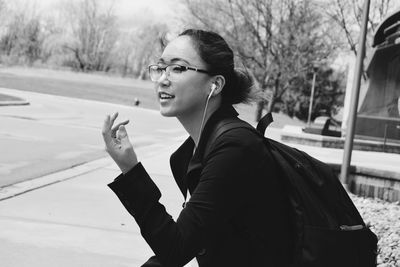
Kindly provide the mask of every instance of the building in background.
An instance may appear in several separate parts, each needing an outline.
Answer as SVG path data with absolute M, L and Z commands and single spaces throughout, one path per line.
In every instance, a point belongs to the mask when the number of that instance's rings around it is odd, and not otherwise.
M 368 80 L 361 86 L 355 133 L 357 138 L 375 140 L 379 141 L 400 143 L 400 58 L 400 10 L 386 18 L 380 25 L 375 33 L 373 45 L 374 49 L 367 66 L 367 70 Z M 347 86 L 342 125 L 342 132 L 345 133 L 349 108 L 352 85 L 352 79 L 353 75 L 349 73 L 349 80 Z

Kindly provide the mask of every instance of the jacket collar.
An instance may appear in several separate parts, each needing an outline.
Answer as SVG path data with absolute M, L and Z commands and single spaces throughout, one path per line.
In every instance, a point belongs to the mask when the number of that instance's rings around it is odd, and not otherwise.
M 223 119 L 231 117 L 237 117 L 238 115 L 237 111 L 231 106 L 225 106 L 223 105 L 210 116 L 205 125 L 201 134 L 198 147 L 193 155 L 195 144 L 192 138 L 188 137 L 184 143 L 171 155 L 170 160 L 170 164 L 172 172 L 177 184 L 185 198 L 187 194 L 187 189 L 193 186 L 189 186 L 197 183 L 199 181 L 188 181 L 187 178 L 191 172 L 197 170 L 201 170 L 202 166 L 202 158 L 204 150 L 207 144 L 208 138 L 215 129 L 216 124 Z

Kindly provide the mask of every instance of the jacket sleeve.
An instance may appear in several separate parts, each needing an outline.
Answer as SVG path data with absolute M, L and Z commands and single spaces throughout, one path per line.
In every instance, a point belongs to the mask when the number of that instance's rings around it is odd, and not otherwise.
M 140 228 L 142 235 L 150 246 L 163 266 L 182 266 L 194 258 L 199 251 L 211 245 L 212 240 L 227 229 L 227 223 L 242 207 L 246 197 L 245 188 L 249 183 L 249 170 L 254 170 L 256 163 L 254 153 L 250 152 L 251 147 L 245 145 L 243 139 L 234 134 L 230 135 L 224 133 L 224 138 L 217 139 L 207 158 L 200 175 L 199 182 L 190 199 L 175 222 L 159 201 L 161 195 L 159 190 L 140 163 L 125 175 L 120 175 L 109 187 L 114 191 L 130 214 L 134 217 Z
M 149 258 L 141 267 L 163 267 L 163 266 L 158 260 L 156 256 L 153 256 Z

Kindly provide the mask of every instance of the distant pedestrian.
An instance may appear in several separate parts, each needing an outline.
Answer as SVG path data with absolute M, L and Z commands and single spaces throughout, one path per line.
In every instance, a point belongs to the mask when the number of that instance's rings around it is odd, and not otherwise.
M 140 100 L 137 98 L 134 99 L 134 104 L 135 106 L 139 106 L 140 104 Z
M 149 75 L 155 86 L 161 114 L 168 117 L 177 117 L 190 136 L 170 158 L 172 172 L 180 189 L 187 200 L 177 220 L 173 220 L 159 201 L 161 193 L 137 158 L 128 137 L 124 126 L 128 120 L 114 125 L 118 114 L 106 117 L 102 132 L 108 153 L 123 172 L 108 186 L 114 191 L 130 214 L 134 217 L 140 228 L 142 235 L 155 254 L 142 266 L 183 266 L 196 256 L 200 267 L 210 267 L 289 266 L 293 248 L 287 197 L 277 175 L 278 171 L 261 137 L 249 129 L 237 128 L 224 133 L 211 144 L 207 143 L 215 132 L 215 126 L 222 120 L 228 118 L 236 118 L 238 114 L 231 105 L 247 101 L 255 84 L 253 78 L 245 71 L 235 68 L 233 52 L 221 36 L 213 32 L 190 29 L 183 32 L 167 45 L 157 63 L 149 66 Z

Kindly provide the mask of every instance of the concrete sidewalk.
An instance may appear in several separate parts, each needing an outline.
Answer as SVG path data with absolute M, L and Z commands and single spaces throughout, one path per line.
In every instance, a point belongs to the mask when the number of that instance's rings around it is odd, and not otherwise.
M 0 212 L 0 254 L 2 267 L 11 267 L 38 266 L 45 267 L 56 266 L 61 267 L 82 266 L 139 266 L 152 255 L 152 251 L 142 238 L 134 220 L 125 210 L 115 195 L 107 186 L 119 173 L 118 168 L 110 159 L 105 158 L 69 170 L 39 178 L 37 184 L 25 185 L 18 184 L 1 191 Z M 142 162 L 163 193 L 161 201 L 174 218 L 178 215 L 183 199 L 170 173 L 168 162 L 169 154 L 178 147 L 174 144 L 168 144 L 155 155 L 143 158 Z M 144 148 L 138 155 L 151 153 Z M 36 190 L 28 191 L 29 187 L 33 187 L 40 185 Z

